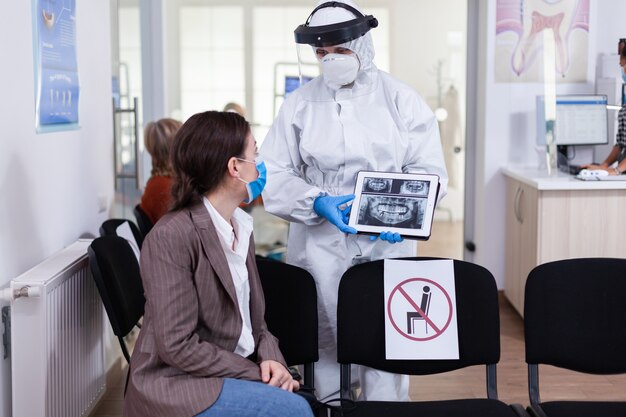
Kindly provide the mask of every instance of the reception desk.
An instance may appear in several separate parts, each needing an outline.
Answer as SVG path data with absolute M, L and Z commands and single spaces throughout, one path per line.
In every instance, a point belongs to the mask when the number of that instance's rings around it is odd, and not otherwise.
M 529 272 L 537 265 L 560 259 L 587 257 L 626 257 L 626 181 L 581 181 L 561 172 L 549 176 L 545 171 L 526 169 L 507 168 L 502 171 L 507 180 L 506 221 L 506 261 L 505 294 L 517 311 L 523 316 L 525 282 Z M 590 291 L 593 291 L 593 277 L 590 277 Z

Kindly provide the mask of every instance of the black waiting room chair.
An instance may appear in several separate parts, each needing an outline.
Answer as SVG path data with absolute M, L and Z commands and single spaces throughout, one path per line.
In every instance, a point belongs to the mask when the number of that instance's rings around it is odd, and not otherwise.
M 309 272 L 301 268 L 271 259 L 257 256 L 256 262 L 265 298 L 265 318 L 269 331 L 279 339 L 279 347 L 289 367 L 302 365 L 303 369 L 300 394 L 310 403 L 315 416 L 326 416 L 326 410 L 321 407 L 314 394 L 314 363 L 318 361 L 318 332 L 317 295 L 315 282 Z
M 310 273 L 301 268 L 274 260 L 257 257 L 256 262 L 265 298 L 265 318 L 269 331 L 279 339 L 279 347 L 288 365 L 304 365 L 303 380 L 305 385 L 313 387 L 314 371 L 314 363 L 319 359 L 318 352 L 318 335 L 317 296 L 315 283 Z
M 528 365 L 530 405 L 528 409 L 532 416 L 549 417 L 576 417 L 583 416 L 626 417 L 626 401 L 608 400 L 606 396 L 596 399 L 582 398 L 576 401 L 564 400 L 541 401 L 539 386 L 539 365 L 543 364 L 577 372 L 578 378 L 591 374 L 597 375 L 626 374 L 626 259 L 598 258 L 584 258 L 557 261 L 539 265 L 530 272 L 526 283 L 524 313 L 526 360 Z
M 466 417 L 526 416 L 526 412 L 521 405 L 508 405 L 497 398 L 496 367 L 500 357 L 500 339 L 498 293 L 494 278 L 488 270 L 473 263 L 457 260 L 453 261 L 460 360 L 386 360 L 385 336 L 384 261 L 378 260 L 353 266 L 345 272 L 340 282 L 338 298 L 338 361 L 341 366 L 341 397 L 343 401 L 343 415 L 349 417 L 395 416 L 444 417 Z M 484 365 L 486 372 L 486 398 L 465 398 L 450 400 L 397 402 L 387 401 L 354 401 L 350 375 L 350 364 L 357 364 L 397 374 L 422 375 L 438 374 L 476 365 Z M 419 261 L 431 260 L 435 258 L 403 258 L 403 260 Z M 420 299 L 415 303 L 423 305 L 429 301 Z M 424 323 L 413 323 L 421 329 Z M 403 322 L 397 326 L 412 325 Z
M 144 312 L 145 299 L 138 262 L 128 242 L 123 238 L 116 236 L 104 236 L 95 239 L 88 248 L 90 268 L 114 333 L 117 337 L 123 354 L 126 360 L 130 365 L 130 355 L 124 339 L 138 323 Z

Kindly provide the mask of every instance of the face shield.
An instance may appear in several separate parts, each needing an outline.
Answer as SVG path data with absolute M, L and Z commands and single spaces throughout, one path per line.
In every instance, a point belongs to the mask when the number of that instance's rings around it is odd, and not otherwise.
M 297 44 L 307 44 L 313 46 L 332 46 L 342 44 L 361 37 L 365 35 L 370 29 L 378 26 L 378 22 L 376 18 L 371 15 L 364 15 L 355 8 L 346 3 L 338 2 L 325 2 L 316 7 L 309 16 L 304 24 L 297 27 L 294 33 L 295 40 Z M 334 10 L 324 13 L 326 8 L 340 8 L 350 12 L 346 13 L 341 10 Z M 321 20 L 326 20 L 333 23 L 327 23 L 315 24 Z M 319 10 L 321 18 L 314 17 Z M 342 19 L 347 13 L 350 20 Z M 342 20 L 337 22 L 331 22 L 340 19 Z
M 320 69 L 318 65 L 322 65 L 322 70 L 328 77 L 333 76 L 333 87 L 339 88 L 346 81 L 353 81 L 357 70 L 363 67 L 358 56 L 351 52 L 356 52 L 355 41 L 366 35 L 370 29 L 378 26 L 378 20 L 371 15 L 364 15 L 348 0 L 344 2 L 322 2 L 311 13 L 304 24 L 298 26 L 294 32 L 294 37 L 297 44 L 298 66 L 301 84 L 307 82 L 311 77 L 311 72 L 319 73 Z M 314 72 L 313 67 L 317 67 Z

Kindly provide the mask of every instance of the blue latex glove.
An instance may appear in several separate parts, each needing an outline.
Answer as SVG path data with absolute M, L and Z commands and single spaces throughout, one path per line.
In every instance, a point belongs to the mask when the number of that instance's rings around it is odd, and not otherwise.
M 403 240 L 402 236 L 398 233 L 388 232 L 383 232 L 378 236 L 370 236 L 370 240 L 373 241 L 380 237 L 380 239 L 388 242 L 391 244 L 402 242 Z
M 320 196 L 315 199 L 313 207 L 314 211 L 320 216 L 326 218 L 329 222 L 337 227 L 341 232 L 352 234 L 357 234 L 357 230 L 347 225 L 348 214 L 350 211 L 350 207 L 347 207 L 341 210 L 339 207 L 351 201 L 356 197 L 352 194 L 348 195 L 338 196 Z

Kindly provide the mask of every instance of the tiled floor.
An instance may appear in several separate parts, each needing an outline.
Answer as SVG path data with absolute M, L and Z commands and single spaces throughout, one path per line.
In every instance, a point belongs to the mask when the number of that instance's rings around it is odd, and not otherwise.
M 498 368 L 498 386 L 500 399 L 507 403 L 515 403 L 528 404 L 527 389 L 527 370 L 524 358 L 523 321 L 502 295 L 500 301 L 501 333 L 501 358 Z M 546 366 L 541 368 L 542 399 L 616 399 L 626 400 L 626 376 L 599 376 L 591 377 L 569 372 Z M 438 376 L 411 377 L 411 396 L 414 400 L 485 397 L 485 374 L 484 367 L 472 367 Z M 462 255 L 462 222 L 436 222 L 433 227 L 431 240 L 419 243 L 418 252 L 421 256 L 436 256 L 460 259 Z M 120 375 L 111 387 L 92 417 L 121 417 L 124 378 Z

